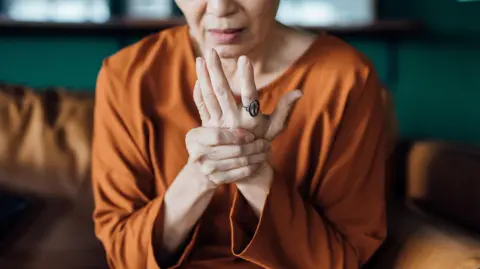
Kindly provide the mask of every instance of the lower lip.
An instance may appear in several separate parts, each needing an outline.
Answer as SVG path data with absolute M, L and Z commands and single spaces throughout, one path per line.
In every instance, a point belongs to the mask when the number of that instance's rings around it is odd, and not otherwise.
M 238 40 L 243 31 L 244 30 L 240 30 L 231 33 L 219 32 L 213 31 L 209 31 L 210 36 L 214 39 L 215 43 L 222 44 L 229 44 L 233 43 Z

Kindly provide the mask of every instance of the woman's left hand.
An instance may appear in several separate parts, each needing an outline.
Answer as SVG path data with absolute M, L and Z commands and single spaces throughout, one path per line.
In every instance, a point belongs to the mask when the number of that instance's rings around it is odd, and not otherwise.
M 242 105 L 237 105 L 221 64 L 218 54 L 212 49 L 207 56 L 207 60 L 197 57 L 197 73 L 198 79 L 194 91 L 194 99 L 200 114 L 203 126 L 210 127 L 237 129 L 245 129 L 254 134 L 257 139 L 273 140 L 284 128 L 288 115 L 293 104 L 303 94 L 298 90 L 292 91 L 282 96 L 274 112 L 270 115 L 261 114 L 258 104 L 258 95 L 254 79 L 253 66 L 245 56 L 240 57 L 237 63 L 237 68 L 240 73 L 240 85 L 242 101 Z M 273 169 L 266 160 L 255 175 L 236 182 L 237 188 L 243 195 L 258 217 L 262 213 L 273 178 Z
M 257 89 L 254 80 L 254 74 L 252 65 L 246 56 L 241 56 L 238 61 L 237 68 L 240 76 L 239 87 L 241 89 L 242 105 L 237 105 L 225 74 L 219 57 L 215 50 L 211 49 L 207 54 L 206 61 L 202 58 L 197 58 L 196 68 L 198 80 L 195 86 L 194 93 L 194 99 L 200 114 L 203 126 L 236 129 L 245 129 L 254 134 L 256 138 L 263 138 L 271 141 L 283 130 L 291 107 L 298 98 L 302 96 L 301 91 L 297 90 L 292 91 L 282 96 L 274 112 L 270 115 L 261 114 L 259 105 Z

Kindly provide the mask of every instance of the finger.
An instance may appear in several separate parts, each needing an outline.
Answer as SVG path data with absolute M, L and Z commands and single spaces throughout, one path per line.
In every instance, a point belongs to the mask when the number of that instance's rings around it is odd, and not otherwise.
M 267 151 L 270 147 L 270 143 L 266 140 L 262 139 L 258 139 L 250 143 L 242 145 L 227 145 L 212 147 L 209 149 L 209 153 L 206 154 L 206 157 L 212 160 L 220 160 L 251 155 L 261 153 Z
M 200 117 L 203 124 L 207 123 L 210 119 L 210 115 L 206 106 L 204 102 L 203 98 L 199 84 L 198 79 L 195 84 L 194 91 L 194 101 L 197 107 L 197 109 L 199 112 Z
M 211 176 L 210 174 L 209 179 L 218 185 L 221 184 L 225 184 L 237 181 L 251 176 L 255 174 L 261 166 L 261 164 L 255 164 L 243 167 L 234 169 L 228 171 L 214 172 Z
M 241 91 L 242 103 L 244 107 L 248 107 L 252 101 L 258 100 L 258 94 L 255 83 L 254 78 L 254 72 L 253 67 L 251 63 L 246 56 L 241 56 L 238 61 L 237 66 L 240 71 L 240 83 Z
M 240 130 L 234 130 L 218 128 L 200 127 L 189 131 L 186 136 L 186 140 L 187 148 L 191 145 L 196 144 L 200 144 L 208 147 L 224 145 L 238 144 L 251 143 L 255 138 L 253 134 L 249 132 L 242 129 Z
M 204 157 L 203 157 L 199 159 L 198 159 L 197 163 L 200 170 L 203 175 L 207 176 L 212 174 L 216 169 L 215 167 L 215 163 L 208 161 L 208 159 Z
M 270 122 L 269 127 L 266 133 L 265 137 L 267 140 L 271 140 L 281 132 L 282 132 L 286 125 L 286 121 L 292 107 L 295 102 L 303 95 L 300 90 L 296 90 L 288 93 L 282 96 L 279 101 L 275 110 L 270 117 Z
M 213 148 L 223 145 L 241 145 L 246 143 L 250 143 L 256 138 L 253 134 L 248 132 L 244 130 L 238 130 L 234 131 L 217 129 L 219 130 L 207 128 L 197 128 L 199 129 L 188 133 L 186 138 L 187 150 L 189 154 L 189 162 L 193 162 L 198 161 L 209 153 L 211 153 Z M 265 143 L 269 143 L 266 140 Z
M 208 175 L 215 171 L 226 171 L 234 169 L 248 166 L 254 164 L 261 163 L 266 161 L 268 157 L 267 153 L 261 153 L 257 154 L 229 159 L 221 160 L 214 160 L 206 159 L 201 163 L 201 167 L 202 171 L 208 172 L 207 176 Z
M 197 162 L 199 161 L 209 152 L 209 148 L 199 143 L 193 143 L 189 145 L 187 145 L 187 150 L 189 154 L 188 164 L 189 163 L 193 162 Z
M 202 96 L 205 104 L 210 115 L 210 119 L 215 119 L 217 120 L 221 118 L 222 114 L 221 109 L 218 103 L 217 98 L 212 88 L 209 74 L 204 59 L 199 57 L 197 60 L 196 66 L 197 76 L 200 83 L 200 87 Z
M 211 81 L 213 90 L 216 95 L 223 114 L 225 115 L 234 111 L 236 111 L 237 106 L 230 87 L 222 66 L 221 61 L 217 53 L 214 49 L 211 49 L 207 55 L 207 65 L 210 76 Z

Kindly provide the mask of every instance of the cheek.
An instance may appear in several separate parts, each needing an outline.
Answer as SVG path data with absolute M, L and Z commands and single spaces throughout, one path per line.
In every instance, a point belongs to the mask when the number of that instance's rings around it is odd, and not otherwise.
M 257 29 L 263 29 L 268 28 L 263 26 L 271 24 L 274 22 L 277 8 L 278 6 L 277 1 L 267 0 L 257 0 L 253 4 L 249 5 L 246 11 L 251 22 L 253 27 Z
M 176 2 L 178 6 L 182 12 L 185 18 L 188 22 L 191 28 L 199 28 L 205 9 L 205 1 L 207 0 L 176 0 Z

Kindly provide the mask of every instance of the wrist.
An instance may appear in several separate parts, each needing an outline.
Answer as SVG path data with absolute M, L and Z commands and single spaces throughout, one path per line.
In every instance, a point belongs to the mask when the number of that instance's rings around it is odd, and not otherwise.
M 206 176 L 201 172 L 200 168 L 196 162 L 189 162 L 185 167 L 185 168 L 191 176 L 192 179 L 194 179 L 192 183 L 197 188 L 202 192 L 205 193 L 212 192 L 216 189 L 217 185 L 215 183 L 208 179 L 208 176 Z
M 268 163 L 264 163 L 255 174 L 250 177 L 244 179 L 237 182 L 237 186 L 239 189 L 254 185 L 263 189 L 269 189 L 273 180 L 273 176 L 274 174 L 273 169 Z
M 244 180 L 237 182 L 237 187 L 238 189 L 251 207 L 257 217 L 260 217 L 262 212 L 265 205 L 266 200 L 270 191 L 271 185 L 273 181 L 273 168 L 267 164 L 263 165 L 255 175 Z

